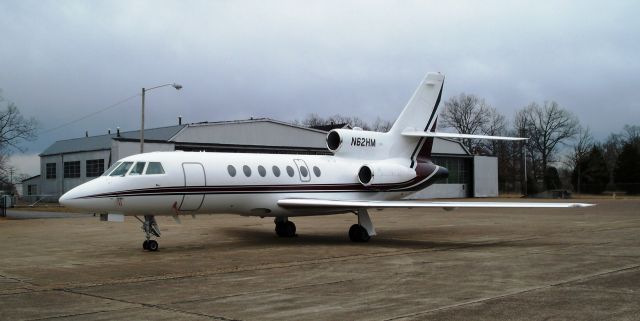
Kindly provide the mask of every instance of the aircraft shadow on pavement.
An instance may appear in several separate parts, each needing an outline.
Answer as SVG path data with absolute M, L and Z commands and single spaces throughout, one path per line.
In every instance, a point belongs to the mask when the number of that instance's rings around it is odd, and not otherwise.
M 433 249 L 438 250 L 464 248 L 508 247 L 512 248 L 546 246 L 551 244 L 538 238 L 512 239 L 495 239 L 471 240 L 463 238 L 459 241 L 441 240 L 429 240 L 429 230 L 421 229 L 406 229 L 390 231 L 379 234 L 366 243 L 355 243 L 350 241 L 347 233 L 337 233 L 312 234 L 298 233 L 297 237 L 285 238 L 277 237 L 272 231 L 258 230 L 254 229 L 229 227 L 216 230 L 219 234 L 221 232 L 226 236 L 233 239 L 234 246 L 240 247 L 245 246 L 250 247 L 263 246 L 267 247 L 280 246 L 353 246 L 388 247 L 410 249 Z M 410 236 L 419 236 L 426 239 L 411 239 Z

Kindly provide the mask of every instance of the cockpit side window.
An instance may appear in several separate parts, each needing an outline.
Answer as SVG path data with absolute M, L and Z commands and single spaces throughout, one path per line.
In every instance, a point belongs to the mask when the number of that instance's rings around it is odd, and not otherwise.
M 146 173 L 144 173 L 148 175 L 153 174 L 164 174 L 165 172 L 160 162 L 149 162 L 148 167 L 147 165 Z
M 109 174 L 109 176 L 124 176 L 128 171 L 133 163 L 134 162 L 122 162 L 118 167 Z
M 142 175 L 146 162 L 137 162 L 133 167 L 129 173 L 129 175 Z
M 109 176 L 110 173 L 121 164 L 121 162 L 117 162 L 113 164 L 103 173 L 103 176 Z

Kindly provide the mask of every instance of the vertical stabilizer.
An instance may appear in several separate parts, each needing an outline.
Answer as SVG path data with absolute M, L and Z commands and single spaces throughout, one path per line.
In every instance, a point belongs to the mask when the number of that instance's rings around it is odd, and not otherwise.
M 433 138 L 415 137 L 411 137 L 401 136 L 402 132 L 409 131 L 435 131 L 436 123 L 439 111 L 439 104 L 441 99 L 444 80 L 444 75 L 439 73 L 429 72 L 422 81 L 390 130 L 387 134 L 391 136 L 392 144 L 390 151 L 390 156 L 395 157 L 406 157 L 411 159 L 411 168 L 415 165 L 417 159 L 430 157 L 431 149 L 433 142 Z

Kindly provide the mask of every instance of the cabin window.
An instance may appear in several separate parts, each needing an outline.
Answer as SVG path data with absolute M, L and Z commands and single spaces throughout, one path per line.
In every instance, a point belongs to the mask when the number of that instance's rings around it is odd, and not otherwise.
M 134 162 L 122 162 L 119 166 L 110 173 L 109 176 L 124 176 L 128 171 L 133 163 Z
M 261 165 L 259 167 L 258 165 L 258 170 L 259 174 L 261 177 L 265 177 L 266 176 L 266 172 L 265 168 Z
M 276 166 L 273 166 L 272 169 L 273 173 L 275 177 L 279 177 L 281 173 L 280 169 Z
M 292 167 L 291 166 L 287 166 L 286 168 L 287 174 L 291 177 L 295 176 L 294 175 L 294 171 Z
M 250 177 L 251 175 L 251 168 L 249 166 L 245 165 L 243 167 L 243 171 L 246 177 Z
M 316 177 L 320 177 L 321 176 L 321 172 L 319 168 L 320 167 L 314 166 L 313 169 L 313 171 Z
M 231 177 L 235 177 L 237 172 L 236 171 L 235 167 L 232 165 L 228 165 L 227 168 L 227 170 L 229 174 Z
M 130 172 L 129 175 L 142 175 L 146 162 L 137 162 L 133 167 Z
M 112 165 L 104 172 L 103 176 L 109 176 L 110 173 L 118 167 L 121 163 L 122 162 L 117 162 Z
M 149 175 L 156 174 L 164 174 L 165 172 L 161 163 L 159 162 L 149 162 L 145 174 Z
M 304 166 L 300 166 L 300 172 L 302 176 L 306 178 L 307 177 L 309 173 L 308 174 L 308 169 Z

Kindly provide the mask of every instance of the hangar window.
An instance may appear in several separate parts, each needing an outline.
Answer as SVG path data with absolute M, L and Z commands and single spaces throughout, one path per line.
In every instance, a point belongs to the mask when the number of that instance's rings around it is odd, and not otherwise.
M 104 159 L 95 159 L 93 160 L 86 160 L 86 177 L 96 177 L 101 175 L 104 171 Z
M 258 171 L 261 177 L 265 177 L 266 176 L 266 172 L 265 168 L 261 165 L 259 166 L 258 167 Z
M 272 169 L 274 176 L 279 177 L 281 173 L 279 168 L 277 166 L 273 166 Z
M 287 174 L 291 177 L 295 176 L 294 175 L 294 171 L 292 167 L 291 166 L 287 166 L 286 168 Z
M 56 177 L 56 163 L 47 163 L 46 166 L 46 178 L 49 179 L 55 179 Z
M 27 186 L 27 195 L 37 195 L 37 186 L 39 185 L 34 184 L 30 184 L 28 185 Z
M 110 173 L 118 167 L 121 163 L 122 162 L 117 162 L 112 165 L 104 172 L 103 176 L 109 176 Z
M 69 162 L 64 162 L 63 166 L 64 174 L 64 178 L 79 178 L 80 176 L 80 161 L 73 161 Z
M 108 175 L 110 176 L 124 176 L 128 171 L 133 163 L 134 162 L 123 162 Z
M 246 177 L 250 177 L 251 175 L 251 168 L 249 166 L 245 165 L 243 167 L 243 171 Z
M 236 175 L 236 170 L 234 166 L 232 165 L 228 165 L 227 170 L 229 174 L 231 177 L 235 177 Z
M 137 162 L 133 167 L 130 172 L 129 175 L 141 175 L 143 172 L 144 168 L 146 164 L 145 162 Z
M 316 177 L 320 177 L 321 176 L 321 172 L 319 168 L 320 167 L 314 166 L 313 169 L 313 171 Z
M 449 173 L 448 177 L 437 181 L 437 183 L 444 184 L 469 184 L 471 181 L 471 175 L 470 171 L 471 165 L 471 160 L 467 158 L 455 157 L 433 157 L 434 164 L 447 168 Z
M 145 174 L 149 175 L 154 174 L 164 174 L 165 172 L 161 163 L 159 162 L 149 162 Z
M 306 178 L 308 175 L 309 174 L 308 171 L 307 167 L 303 166 L 300 166 L 299 170 L 300 170 L 301 175 Z

